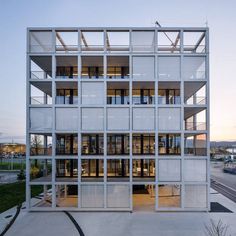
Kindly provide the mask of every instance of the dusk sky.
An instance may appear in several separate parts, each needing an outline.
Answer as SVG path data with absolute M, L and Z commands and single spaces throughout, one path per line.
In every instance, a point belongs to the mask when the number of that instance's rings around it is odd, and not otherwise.
M 25 138 L 25 106 L 26 90 L 25 85 L 26 75 L 26 27 L 82 27 L 93 26 L 97 27 L 104 26 L 143 26 L 147 27 L 154 26 L 154 22 L 157 20 L 164 26 L 206 26 L 207 21 L 210 29 L 210 113 L 211 120 L 210 124 L 211 140 L 236 140 L 236 111 L 235 107 L 236 97 L 236 79 L 234 70 L 236 69 L 236 31 L 235 27 L 236 17 L 235 11 L 236 7 L 236 0 L 168 0 L 121 0 L 117 1 L 107 0 L 43 0 L 37 1 L 31 0 L 0 0 L 0 25 L 1 29 L 0 34 L 0 43 L 1 47 L 0 60 L 1 69 L 0 72 L 0 96 L 1 100 L 0 111 L 0 142 L 8 142 L 13 140 L 16 142 L 24 142 Z

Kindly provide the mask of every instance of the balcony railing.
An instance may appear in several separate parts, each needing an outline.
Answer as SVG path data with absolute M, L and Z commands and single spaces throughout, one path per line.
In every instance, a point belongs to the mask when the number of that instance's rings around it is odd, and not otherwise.
M 125 105 L 129 104 L 129 96 L 124 96 L 122 97 L 107 97 L 107 104 L 125 104 Z
M 108 46 L 107 44 L 107 48 L 106 48 L 108 52 L 109 52 L 116 51 L 114 52 L 119 51 L 128 52 L 129 50 L 129 45 L 110 45 Z
M 52 45 L 45 45 L 39 44 L 41 45 L 35 45 L 31 44 L 29 49 L 31 53 L 35 53 L 33 52 L 37 53 L 52 52 L 53 50 L 53 49 Z
M 184 53 L 205 53 L 206 49 L 206 46 L 204 45 L 200 45 L 196 47 L 196 45 L 184 45 L 183 48 Z
M 197 80 L 206 79 L 206 74 L 205 70 L 203 71 L 192 71 L 184 70 L 183 72 L 183 76 L 185 80 L 188 79 L 193 80 Z
M 180 53 L 180 46 L 178 45 L 174 46 L 176 45 L 159 45 L 157 46 L 158 48 L 158 52 L 163 53 Z
M 107 78 L 112 79 L 125 79 L 129 78 L 129 67 L 114 67 L 108 66 L 107 69 Z
M 81 45 L 81 51 L 92 52 L 96 51 L 100 52 L 104 51 L 104 45 L 92 45 L 84 46 L 86 45 Z
M 49 96 L 44 97 L 46 96 L 32 96 L 30 99 L 30 104 L 35 105 L 51 104 L 52 104 L 52 98 Z
M 52 155 L 52 149 L 51 147 L 47 148 L 43 148 L 39 147 L 38 148 L 32 147 L 30 149 L 30 155 L 33 156 L 41 156 L 41 155 L 43 156 L 48 155 Z
M 204 122 L 185 122 L 185 130 L 195 131 L 202 130 L 206 130 L 206 123 Z
M 62 96 L 56 96 L 56 104 L 78 104 L 78 96 L 74 96 L 71 98 L 72 97 Z
M 50 71 L 31 71 L 30 74 L 30 79 L 50 79 L 52 78 L 51 74 L 52 76 L 52 72 Z
M 191 96 L 193 97 L 187 98 L 185 98 L 185 104 L 190 105 L 205 105 L 206 103 L 206 97 L 202 96 L 198 97 Z
M 103 67 L 101 66 L 97 67 L 82 67 L 82 69 L 81 78 L 90 79 L 94 79 L 103 78 L 104 74 L 103 71 Z
M 78 50 L 78 45 L 56 45 L 56 52 L 63 53 L 70 53 L 77 52 Z
M 139 52 L 154 52 L 154 45 L 133 45 L 131 46 L 132 50 L 132 51 Z
M 184 154 L 186 155 L 201 156 L 206 156 L 207 154 L 207 148 L 199 148 L 189 147 L 184 149 Z
M 138 105 L 143 105 L 147 104 L 145 105 L 150 105 L 155 104 L 155 100 L 154 96 L 145 96 L 142 98 L 139 96 L 133 96 L 132 98 L 133 104 Z
M 73 151 L 69 151 L 64 149 L 65 148 L 56 148 L 56 155 L 77 155 L 78 154 L 77 149 L 73 149 Z
M 170 98 L 168 98 L 165 96 L 158 96 L 158 104 L 164 104 L 162 105 L 167 104 L 181 104 L 181 100 L 180 96 L 174 96 Z

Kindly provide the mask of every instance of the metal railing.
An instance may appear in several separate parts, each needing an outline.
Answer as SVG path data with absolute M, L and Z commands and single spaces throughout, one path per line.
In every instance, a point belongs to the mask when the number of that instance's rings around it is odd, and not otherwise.
M 107 96 L 107 104 L 127 104 L 125 105 L 129 104 L 129 96 L 117 97 L 113 96 L 109 96 L 108 98 Z
M 52 150 L 51 146 L 50 148 L 43 148 L 39 147 L 37 148 L 31 147 L 30 150 L 30 155 L 33 156 L 38 156 L 42 155 L 43 156 L 48 155 L 52 155 Z
M 107 45 L 106 48 L 108 52 L 115 51 L 121 51 L 128 52 L 130 50 L 129 45 Z
M 92 52 L 96 51 L 100 52 L 104 51 L 104 45 L 90 45 L 84 46 L 86 45 L 81 45 L 81 51 Z
M 154 45 L 132 45 L 131 47 L 132 51 L 139 52 L 154 52 Z
M 158 104 L 164 104 L 162 105 L 168 104 L 172 105 L 173 104 L 181 104 L 181 97 L 179 96 L 174 96 L 170 98 L 168 98 L 165 96 L 158 96 Z
M 142 100 L 141 97 L 142 96 L 133 96 L 132 99 L 133 104 L 138 105 L 150 105 L 155 104 L 155 97 L 153 96 L 144 96 Z
M 199 71 L 187 70 L 184 69 L 183 71 L 183 75 L 184 79 L 192 79 L 190 80 L 194 79 L 192 80 L 197 79 L 195 80 L 202 79 L 206 79 L 206 73 L 204 69 L 204 71 L 200 71 L 199 69 Z
M 193 96 L 189 98 L 185 98 L 185 104 L 190 105 L 205 105 L 206 103 L 206 98 L 207 97 L 203 96 L 196 97 Z
M 44 97 L 46 96 L 32 96 L 30 99 L 30 104 L 35 105 L 39 105 L 52 104 L 52 97 L 48 96 Z
M 163 53 L 180 53 L 180 45 L 175 45 L 177 46 L 173 45 L 157 45 L 157 48 L 158 52 Z
M 56 155 L 77 155 L 78 153 L 77 149 L 73 149 L 73 151 L 71 152 L 67 150 L 66 150 L 63 148 L 56 148 Z
M 186 148 L 185 146 L 184 153 L 185 155 L 189 155 L 200 156 L 206 156 L 207 154 L 207 148 L 198 148 L 190 147 Z
M 206 123 L 204 122 L 185 122 L 185 130 L 190 130 L 195 131 L 202 130 L 206 130 Z
M 200 46 L 192 45 L 184 45 L 183 48 L 183 52 L 186 53 L 205 53 L 206 51 L 206 46 L 204 45 L 198 45 Z
M 53 50 L 53 46 L 51 45 L 46 45 L 40 44 L 42 45 L 37 45 L 31 44 L 29 47 L 29 51 L 32 53 L 39 53 L 52 52 Z
M 78 50 L 78 45 L 56 45 L 55 50 L 56 48 L 56 52 L 63 53 L 70 53 L 77 52 Z
M 56 104 L 78 104 L 78 96 L 73 96 L 72 100 L 70 97 L 64 96 L 56 96 Z
M 52 77 L 52 72 L 50 71 L 31 71 L 30 74 L 30 79 L 51 79 Z

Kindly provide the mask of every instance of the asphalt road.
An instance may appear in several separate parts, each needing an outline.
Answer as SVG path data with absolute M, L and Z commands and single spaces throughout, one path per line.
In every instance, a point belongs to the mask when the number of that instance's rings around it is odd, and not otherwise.
M 223 172 L 223 163 L 221 162 L 212 162 L 211 165 L 211 179 L 212 179 L 229 187 L 236 190 L 236 175 L 231 174 Z

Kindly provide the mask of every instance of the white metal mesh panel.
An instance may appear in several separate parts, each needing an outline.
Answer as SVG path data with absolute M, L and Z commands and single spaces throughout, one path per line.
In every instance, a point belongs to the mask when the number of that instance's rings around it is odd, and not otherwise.
M 30 108 L 30 129 L 35 131 L 39 131 L 50 130 L 52 129 L 52 109 L 50 108 Z
M 158 60 L 158 67 L 159 79 L 176 80 L 180 80 L 180 57 L 159 57 Z
M 164 130 L 162 131 L 169 130 L 180 130 L 180 108 L 159 108 L 158 118 L 159 126 L 159 130 Z
M 107 129 L 110 130 L 129 130 L 129 108 L 108 108 L 107 111 Z
M 56 128 L 57 130 L 68 131 L 77 131 L 78 129 L 78 110 L 75 108 L 56 108 Z
M 133 108 L 133 130 L 154 130 L 155 126 L 154 121 L 154 108 Z
M 133 77 L 134 79 L 151 80 L 154 78 L 154 57 L 143 57 L 139 56 L 141 57 L 133 57 Z
M 104 189 L 103 185 L 82 185 L 81 188 L 81 207 L 84 208 L 99 208 L 104 207 Z
M 159 160 L 158 171 L 159 181 L 180 181 L 181 179 L 181 164 L 180 166 L 181 162 L 180 160 Z

